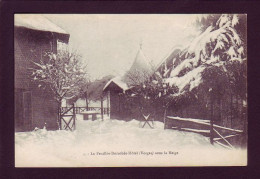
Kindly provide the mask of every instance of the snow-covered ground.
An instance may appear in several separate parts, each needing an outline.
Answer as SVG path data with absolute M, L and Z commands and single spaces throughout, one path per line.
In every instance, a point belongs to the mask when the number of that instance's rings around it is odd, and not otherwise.
M 140 122 L 136 120 L 132 120 L 128 122 L 120 120 L 115 120 L 107 119 L 103 121 L 99 120 L 93 121 L 83 121 L 81 115 L 77 115 L 76 130 L 72 132 L 68 131 L 47 131 L 43 129 L 31 132 L 23 132 L 15 133 L 15 163 L 16 167 L 102 167 L 106 166 L 110 167 L 115 166 L 206 166 L 212 165 L 215 166 L 246 165 L 247 161 L 247 150 L 235 149 L 233 150 L 225 149 L 218 145 L 211 145 L 209 139 L 198 134 L 173 130 L 164 130 L 162 122 L 155 122 L 155 129 L 150 129 L 147 125 L 145 129 L 140 127 Z

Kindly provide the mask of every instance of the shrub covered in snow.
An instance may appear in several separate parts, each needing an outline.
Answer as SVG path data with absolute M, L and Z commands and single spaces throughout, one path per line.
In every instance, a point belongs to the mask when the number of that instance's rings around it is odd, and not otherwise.
M 64 99 L 70 99 L 80 94 L 82 87 L 87 84 L 88 77 L 84 66 L 81 62 L 81 56 L 76 53 L 72 53 L 67 50 L 63 50 L 55 54 L 51 52 L 47 53 L 40 61 L 39 63 L 33 62 L 35 64 L 35 68 L 31 69 L 32 71 L 32 80 L 39 85 L 37 86 L 43 89 L 49 88 L 53 92 L 55 100 L 58 102 L 59 106 L 61 106 L 61 101 Z
M 87 74 L 84 67 L 81 62 L 81 56 L 75 53 L 71 53 L 68 51 L 61 51 L 56 54 L 50 52 L 45 55 L 43 59 L 41 59 L 39 63 L 33 62 L 35 65 L 35 67 L 32 71 L 32 77 L 35 82 L 39 83 L 39 87 L 45 88 L 49 87 L 55 95 L 55 99 L 60 102 L 63 99 L 69 99 L 73 97 L 79 93 L 81 88 L 85 83 L 87 79 Z

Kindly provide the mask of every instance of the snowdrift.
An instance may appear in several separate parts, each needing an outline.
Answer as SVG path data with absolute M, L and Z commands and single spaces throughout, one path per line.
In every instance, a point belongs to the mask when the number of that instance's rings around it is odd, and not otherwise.
M 83 121 L 81 115 L 77 115 L 76 130 L 72 132 L 68 131 L 48 131 L 41 129 L 31 132 L 27 132 L 15 133 L 15 167 L 96 167 L 129 166 L 188 166 L 231 165 L 246 165 L 247 161 L 247 155 L 246 150 L 228 150 L 218 145 L 211 145 L 208 139 L 198 134 L 163 129 L 163 123 L 159 122 L 155 122 L 155 129 L 145 128 L 140 128 L 138 120 L 132 120 L 128 122 L 120 120 L 113 120 L 107 119 L 103 121 L 98 120 L 94 121 Z

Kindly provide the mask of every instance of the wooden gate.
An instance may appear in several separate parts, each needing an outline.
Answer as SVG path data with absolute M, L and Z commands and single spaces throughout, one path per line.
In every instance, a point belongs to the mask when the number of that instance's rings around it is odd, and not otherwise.
M 74 105 L 73 103 L 72 107 L 66 108 L 60 108 L 59 111 L 59 121 L 60 129 L 63 130 L 68 130 L 72 131 L 76 129 L 76 114 Z

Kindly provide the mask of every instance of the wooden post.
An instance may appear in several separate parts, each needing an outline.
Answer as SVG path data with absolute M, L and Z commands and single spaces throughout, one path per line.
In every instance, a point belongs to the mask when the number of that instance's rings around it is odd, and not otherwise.
M 73 102 L 73 127 L 75 131 L 76 128 L 75 124 L 76 116 L 74 104 Z
M 101 97 L 101 116 L 103 122 L 103 94 Z
M 88 99 L 87 90 L 85 93 L 85 97 L 86 107 L 86 111 L 88 111 Z
M 60 107 L 58 107 L 58 122 L 57 120 L 58 125 L 58 129 L 61 130 L 61 126 L 60 115 Z
M 214 133 L 213 128 L 213 99 L 211 99 L 211 115 L 210 119 L 211 117 L 210 122 L 210 143 L 213 144 L 213 131 Z
M 62 129 L 61 118 L 61 113 L 62 113 L 61 109 L 62 105 L 61 104 L 61 99 L 58 103 L 58 123 L 59 127 L 58 125 L 60 131 Z
M 222 120 L 221 119 L 222 115 L 221 114 L 222 109 L 221 111 L 221 99 L 222 98 L 218 97 L 218 107 L 219 105 L 218 111 L 219 115 L 218 118 L 219 116 L 218 122 L 219 120 L 219 124 L 220 124 Z
M 164 111 L 164 129 L 166 129 L 166 108 Z
M 230 100 L 231 98 L 230 111 L 231 111 L 230 115 L 232 115 L 230 117 L 231 121 L 230 119 L 231 123 L 230 125 L 232 126 L 230 126 L 232 129 L 233 125 L 233 110 L 232 112 L 233 106 L 233 96 L 231 92 L 231 96 Z
M 107 116 L 109 116 L 109 101 L 110 103 L 109 98 L 109 92 L 107 92 Z
M 239 120 L 239 123 L 241 123 L 241 119 L 239 118 L 240 116 L 239 101 L 239 96 L 237 93 L 236 98 L 236 111 L 237 109 L 236 116 L 238 122 Z

